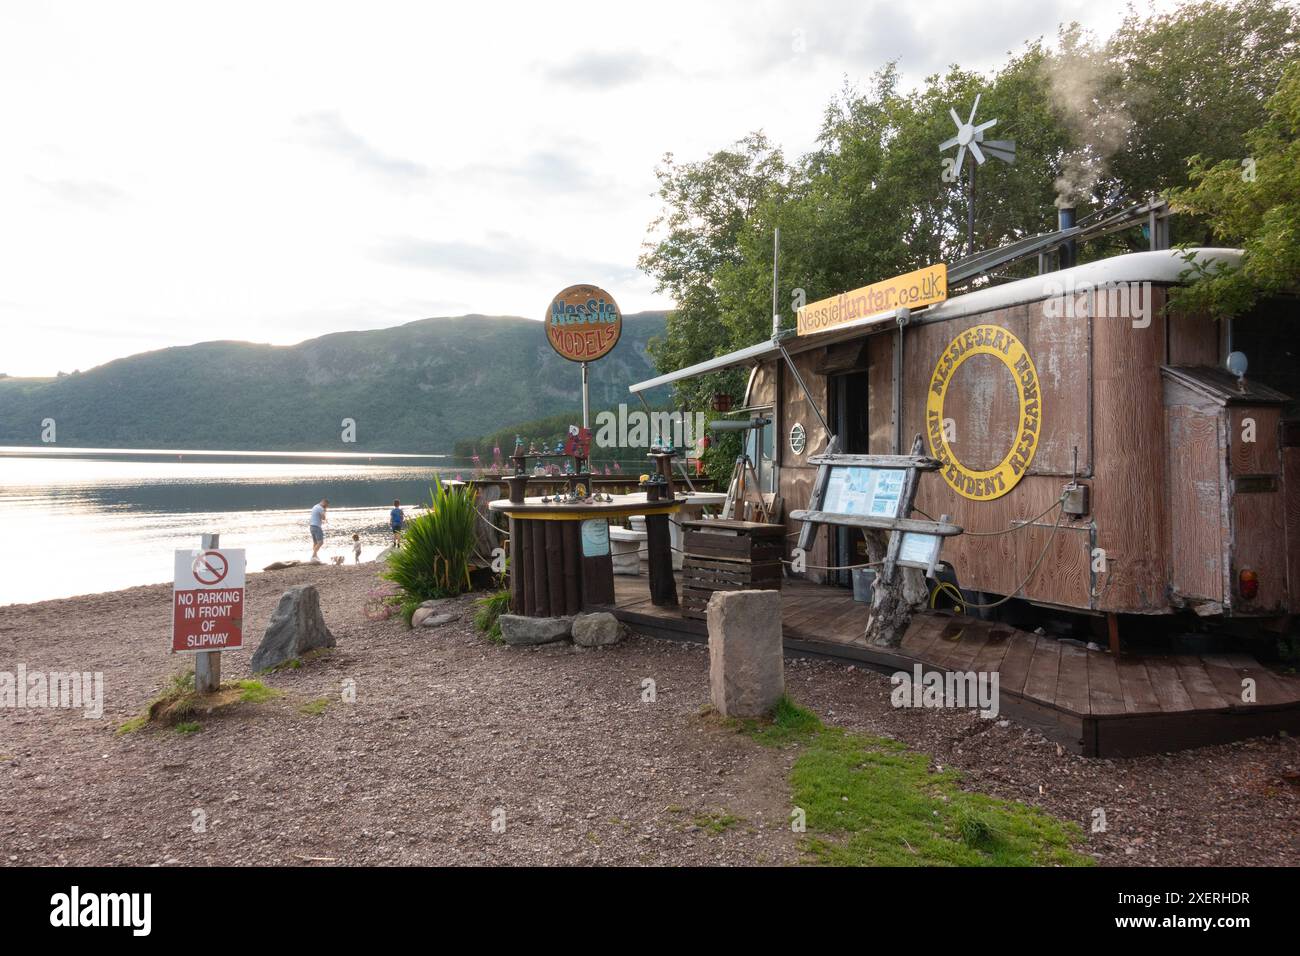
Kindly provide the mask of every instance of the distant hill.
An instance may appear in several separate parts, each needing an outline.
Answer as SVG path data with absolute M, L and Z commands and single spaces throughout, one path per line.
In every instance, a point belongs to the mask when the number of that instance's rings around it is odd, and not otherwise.
M 54 379 L 0 379 L 0 445 L 40 445 L 41 420 L 54 418 L 59 446 L 220 449 L 321 450 L 427 453 L 451 452 L 456 439 L 480 436 L 511 424 L 572 410 L 575 422 L 580 416 L 580 365 L 559 358 L 547 343 L 541 322 L 521 318 L 474 316 L 421 319 L 395 328 L 330 334 L 287 347 L 220 341 L 142 353 Z M 608 407 L 628 400 L 627 385 L 656 374 L 646 349 L 648 339 L 664 332 L 665 312 L 645 312 L 625 316 L 621 340 L 610 354 L 590 366 L 592 408 Z M 356 444 L 341 443 L 342 419 L 356 420 Z

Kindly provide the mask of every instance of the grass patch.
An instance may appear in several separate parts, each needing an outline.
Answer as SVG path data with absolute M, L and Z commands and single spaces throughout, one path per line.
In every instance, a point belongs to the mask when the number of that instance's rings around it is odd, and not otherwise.
M 1031 806 L 961 790 L 960 775 L 953 771 L 931 772 L 929 757 L 893 740 L 847 733 L 837 728 L 824 728 L 811 736 L 791 771 L 794 804 L 806 811 L 806 849 L 816 862 L 833 865 L 1020 866 L 1091 865 L 1094 860 L 1073 850 L 1083 839 L 1082 829 L 1075 823 L 1061 821 Z
M 317 716 L 321 714 L 326 710 L 330 703 L 329 698 L 318 698 L 301 705 L 299 710 L 302 714 L 310 716 Z
M 125 735 L 136 732 L 149 723 L 149 714 L 146 712 L 123 721 L 116 729 L 115 733 L 119 735 Z
M 508 613 L 510 604 L 510 591 L 502 590 L 475 601 L 478 608 L 474 616 L 474 625 L 491 641 L 495 643 L 503 643 L 499 620 L 501 614 Z
M 775 708 L 771 718 L 757 719 L 752 718 L 732 719 L 727 722 L 764 746 L 777 747 L 805 741 L 812 735 L 824 729 L 822 722 L 814 713 L 796 704 L 787 696 L 782 696 Z
M 239 680 L 232 685 L 240 691 L 239 701 L 243 703 L 262 703 L 281 695 L 280 692 L 268 687 L 259 680 Z
M 192 734 L 201 730 L 201 725 L 195 721 L 187 721 L 178 723 L 174 726 L 174 730 L 178 733 L 186 735 Z
M 796 746 L 800 751 L 791 769 L 792 802 L 806 813 L 804 847 L 810 862 L 828 865 L 911 866 L 1088 866 L 1095 862 L 1074 848 L 1084 840 L 1082 828 L 1026 805 L 960 789 L 960 774 L 951 770 L 932 772 L 930 758 L 897 741 L 824 726 L 815 714 L 783 697 L 770 719 L 727 722 L 765 747 Z
M 195 689 L 193 670 L 171 676 L 158 695 L 151 700 L 142 713 L 123 722 L 115 731 L 120 735 L 133 733 L 151 724 L 169 726 L 183 733 L 192 733 L 201 728 L 194 717 L 204 714 L 210 714 L 236 703 L 261 703 L 277 697 L 282 693 L 256 680 L 244 680 L 223 683 L 214 694 L 198 694 Z
M 725 811 L 699 813 L 693 820 L 695 825 L 715 835 L 721 834 L 731 827 L 745 821 Z

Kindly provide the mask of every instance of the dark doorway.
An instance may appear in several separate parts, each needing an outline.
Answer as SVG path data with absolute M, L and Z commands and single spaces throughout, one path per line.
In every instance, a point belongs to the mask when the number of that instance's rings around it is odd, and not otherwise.
M 847 454 L 869 454 L 870 431 L 868 401 L 868 373 L 866 369 L 828 376 L 829 421 L 840 439 L 840 451 Z M 831 536 L 833 560 L 829 564 L 840 567 L 866 561 L 864 540 L 860 530 L 828 526 Z M 828 571 L 827 581 L 847 587 L 852 585 L 851 571 Z

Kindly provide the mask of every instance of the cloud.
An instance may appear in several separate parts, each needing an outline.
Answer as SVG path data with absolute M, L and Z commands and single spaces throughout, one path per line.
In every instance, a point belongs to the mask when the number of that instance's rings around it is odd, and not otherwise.
M 106 208 L 129 197 L 125 191 L 110 183 L 94 180 L 80 180 L 68 179 L 48 180 L 29 175 L 28 180 L 58 200 L 75 205 L 96 209 Z
M 392 265 L 422 270 L 465 274 L 478 277 L 517 278 L 545 275 L 590 277 L 590 281 L 626 281 L 639 274 L 634 266 L 566 256 L 549 245 L 533 244 L 505 234 L 488 234 L 486 242 L 424 239 L 409 236 L 390 239 L 377 248 L 374 255 L 379 261 Z M 578 277 L 572 281 L 589 281 Z
M 618 53 L 587 53 L 572 58 L 562 65 L 546 68 L 548 78 L 562 85 L 599 91 L 605 91 L 646 80 L 663 71 L 668 65 L 665 61 L 656 59 L 637 52 Z
M 337 111 L 325 111 L 299 116 L 295 122 L 305 141 L 334 153 L 353 162 L 358 168 L 386 180 L 402 183 L 418 182 L 429 177 L 431 170 L 423 164 L 383 152 L 348 126 Z
M 483 163 L 462 167 L 449 175 L 461 182 L 471 181 L 488 184 L 494 188 L 504 187 L 519 191 L 520 196 L 537 196 L 557 193 L 598 192 L 608 183 L 608 178 L 594 173 L 591 169 L 562 152 L 550 150 L 533 151 L 514 163 Z

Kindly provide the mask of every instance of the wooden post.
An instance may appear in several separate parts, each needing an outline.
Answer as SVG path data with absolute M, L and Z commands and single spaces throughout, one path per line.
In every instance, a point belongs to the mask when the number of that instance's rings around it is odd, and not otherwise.
M 195 688 L 197 693 L 212 693 L 218 691 L 221 681 L 221 651 L 209 651 L 197 653 L 195 661 Z M 204 534 L 201 538 L 201 547 L 203 551 L 219 549 L 220 534 Z
M 527 523 L 529 527 L 530 537 L 530 562 L 536 606 L 535 615 L 541 617 L 549 617 L 552 613 L 547 582 L 545 526 L 548 522 L 542 520 L 530 519 Z
M 673 573 L 669 515 L 661 512 L 646 515 L 649 586 L 652 603 L 656 606 L 674 607 L 678 605 L 678 599 Z
M 513 516 L 509 516 L 509 553 L 510 567 L 509 571 L 511 598 L 511 613 L 519 615 L 526 614 L 525 582 L 526 578 L 523 566 L 523 547 L 521 541 L 521 521 Z
M 579 522 L 575 521 L 560 522 L 562 537 L 562 552 L 565 604 L 565 615 L 575 615 L 581 611 L 580 548 L 580 539 Z
M 1106 616 L 1108 635 L 1109 650 L 1111 654 L 1118 658 L 1121 654 L 1121 646 L 1120 639 L 1118 614 L 1109 611 Z
M 545 575 L 547 583 L 551 617 L 565 615 L 565 589 L 563 577 L 563 552 L 561 523 L 553 520 L 538 521 L 544 528 Z

